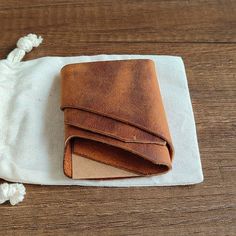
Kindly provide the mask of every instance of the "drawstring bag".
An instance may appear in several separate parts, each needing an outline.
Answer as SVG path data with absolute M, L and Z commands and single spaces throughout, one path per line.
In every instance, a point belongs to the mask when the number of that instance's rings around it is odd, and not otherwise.
M 19 39 L 16 48 L 8 55 L 7 59 L 0 60 L 0 99 L 1 103 L 0 122 L 0 178 L 14 182 L 49 185 L 73 185 L 118 187 L 141 186 L 162 186 L 196 184 L 202 182 L 203 178 L 194 119 L 184 66 L 182 58 L 173 56 L 141 55 L 106 55 L 63 57 L 44 57 L 27 61 L 22 61 L 25 53 L 30 52 L 33 47 L 38 47 L 43 40 L 32 33 Z M 61 83 L 60 69 L 67 64 L 87 62 L 124 60 L 131 59 L 150 59 L 154 61 L 159 80 L 160 89 L 175 150 L 175 155 L 172 170 L 165 174 L 157 176 L 121 179 L 103 180 L 73 180 L 64 175 L 63 170 L 64 135 L 63 111 L 60 110 Z

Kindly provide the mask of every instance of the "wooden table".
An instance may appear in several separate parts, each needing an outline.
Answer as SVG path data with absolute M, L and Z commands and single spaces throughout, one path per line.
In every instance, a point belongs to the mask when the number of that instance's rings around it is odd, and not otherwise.
M 29 235 L 33 234 L 58 235 L 217 235 L 236 235 L 236 199 L 235 195 L 236 167 L 236 16 L 236 0 L 218 0 L 187 0 L 148 0 L 144 1 L 118 0 L 75 1 L 71 0 L 33 0 L 0 0 L 0 57 L 4 58 L 15 45 L 18 38 L 30 32 L 40 34 L 44 37 L 45 41 L 38 49 L 31 52 L 25 59 L 29 59 L 51 55 L 67 56 L 72 55 L 90 55 L 102 53 L 135 54 L 159 54 L 176 55 L 184 57 L 197 128 L 201 157 L 205 179 L 204 183 L 195 186 L 175 187 L 126 188 L 111 188 L 43 186 L 26 185 L 27 191 L 26 200 L 17 206 L 12 207 L 7 203 L 0 206 L 0 235 Z

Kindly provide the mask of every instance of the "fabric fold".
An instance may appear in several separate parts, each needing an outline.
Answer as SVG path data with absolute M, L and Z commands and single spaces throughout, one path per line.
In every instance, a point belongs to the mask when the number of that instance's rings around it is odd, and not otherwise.
M 71 178 L 79 178 L 74 175 L 73 158 L 83 157 L 110 166 L 131 172 L 134 176 L 155 175 L 164 173 L 171 169 L 173 156 L 174 151 L 163 104 L 157 79 L 154 61 L 146 59 L 140 59 L 137 60 L 105 61 L 73 64 L 67 65 L 61 70 L 62 80 L 61 108 L 64 112 L 65 134 L 64 173 Z M 115 177 L 111 174 L 111 178 L 124 178 L 123 174 Z

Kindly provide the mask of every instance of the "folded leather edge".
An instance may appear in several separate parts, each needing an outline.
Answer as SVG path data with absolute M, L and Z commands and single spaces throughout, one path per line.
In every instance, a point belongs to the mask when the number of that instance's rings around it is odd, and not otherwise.
M 68 108 L 76 109 L 93 113 L 97 115 L 105 116 L 105 117 L 113 119 L 133 126 L 143 130 L 149 133 L 157 136 L 163 140 L 165 141 L 170 153 L 171 160 L 173 159 L 174 153 L 174 148 L 172 142 L 165 137 L 164 137 L 158 133 L 152 131 L 144 127 L 132 122 L 130 122 L 126 120 L 121 119 L 117 117 L 112 116 L 107 114 L 97 112 L 97 111 L 92 110 L 80 107 L 81 106 L 68 106 L 64 105 L 59 108 L 63 111 L 65 110 L 63 109 L 70 109 Z
M 122 149 L 131 153 L 137 155 L 137 157 L 142 158 L 147 161 L 151 162 L 156 165 L 160 165 L 167 166 L 169 171 L 171 168 L 172 170 L 172 166 L 171 164 L 172 160 L 170 155 L 169 165 L 167 159 L 166 162 L 160 162 L 159 160 L 156 162 L 149 159 L 140 153 L 135 151 L 134 150 L 123 146 L 118 144 L 115 144 L 115 145 L 95 137 L 89 137 L 82 135 L 75 134 L 77 135 L 68 135 L 65 141 L 64 161 L 65 166 L 64 171 L 65 175 L 69 177 L 72 177 L 72 169 L 70 168 L 71 164 L 71 156 L 72 152 L 71 145 L 71 139 L 75 138 L 79 138 L 93 141 L 106 144 L 107 145 Z M 70 151 L 71 153 L 69 156 L 69 158 L 66 154 L 67 151 Z M 155 145 L 159 146 L 161 145 L 156 144 L 152 144 Z M 121 167 L 119 166 L 115 166 L 119 168 Z M 134 172 L 139 174 L 141 174 L 138 172 Z M 69 168 L 69 170 L 67 169 L 66 171 L 66 168 Z M 70 160 L 67 159 L 70 158 Z M 145 174 L 142 175 L 145 176 Z

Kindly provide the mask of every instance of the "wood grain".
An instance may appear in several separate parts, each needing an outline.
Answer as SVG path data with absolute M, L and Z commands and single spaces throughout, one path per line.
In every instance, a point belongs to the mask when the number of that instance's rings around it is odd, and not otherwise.
M 235 185 L 236 175 L 236 65 L 236 34 L 235 19 L 236 1 L 176 1 L 100 1 L 67 1 L 63 0 L 51 1 L 8 0 L 10 1 L 0 1 L 0 24 L 2 31 L 0 38 L 0 57 L 4 58 L 14 46 L 19 36 L 32 32 L 40 33 L 45 39 L 44 43 L 37 49 L 28 54 L 25 60 L 50 55 L 89 55 L 103 53 L 166 54 L 180 56 L 184 59 L 196 122 L 199 143 L 205 181 L 201 184 L 195 186 L 173 187 L 127 188 L 107 188 L 47 186 L 26 185 L 27 193 L 25 201 L 17 206 L 12 207 L 7 203 L 0 206 L 0 235 L 147 235 L 236 235 L 236 189 Z
M 60 43 L 69 46 L 74 45 L 78 42 L 152 42 L 236 42 L 236 36 L 235 32 L 236 24 L 235 18 L 236 12 L 236 1 L 222 0 L 196 1 L 180 0 L 161 0 L 155 1 L 151 0 L 141 1 L 122 0 L 120 1 L 95 1 L 91 0 L 77 1 L 71 0 L 65 1 L 54 1 L 50 0 L 40 1 L 25 0 L 21 1 L 6 0 L 0 2 L 0 16 L 1 28 L 3 32 L 1 42 L 6 44 L 11 39 L 13 43 L 19 35 L 33 31 L 48 37 L 53 37 L 55 41 L 60 41 Z

